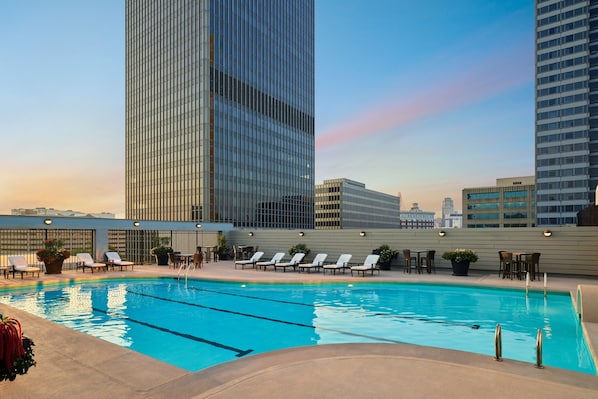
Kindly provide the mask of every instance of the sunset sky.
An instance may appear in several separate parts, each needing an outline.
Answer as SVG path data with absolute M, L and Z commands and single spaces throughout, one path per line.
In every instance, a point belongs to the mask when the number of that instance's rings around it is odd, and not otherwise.
M 402 209 L 408 209 L 414 201 L 423 209 L 440 213 L 442 198 L 451 196 L 460 209 L 462 188 L 495 185 L 495 178 L 534 175 L 534 54 L 534 0 L 419 0 L 316 0 L 316 185 L 326 179 L 344 177 L 365 183 L 367 188 L 392 194 L 402 193 Z M 124 0 L 68 0 L 0 2 L 0 129 L 3 150 L 0 159 L 0 214 L 9 214 L 12 208 L 49 207 L 87 212 L 110 212 L 124 218 Z

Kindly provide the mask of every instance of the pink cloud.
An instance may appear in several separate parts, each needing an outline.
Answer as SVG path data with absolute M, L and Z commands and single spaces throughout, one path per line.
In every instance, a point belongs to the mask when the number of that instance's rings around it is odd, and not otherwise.
M 533 80 L 533 63 L 532 52 L 528 45 L 521 45 L 517 48 L 497 52 L 483 61 L 453 76 L 439 76 L 443 81 L 433 81 L 420 92 L 407 98 L 401 98 L 396 101 L 380 104 L 366 110 L 352 119 L 343 122 L 323 132 L 316 137 L 316 148 L 320 149 L 338 143 L 378 133 L 391 128 L 408 124 L 424 118 L 438 114 L 483 100 L 528 83 Z

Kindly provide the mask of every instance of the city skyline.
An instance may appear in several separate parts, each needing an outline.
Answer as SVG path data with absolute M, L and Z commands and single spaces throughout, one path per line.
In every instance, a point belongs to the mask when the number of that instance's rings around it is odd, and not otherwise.
M 461 0 L 450 4 L 430 0 L 417 5 L 404 1 L 362 1 L 316 0 L 316 163 L 314 185 L 333 178 L 346 178 L 365 183 L 368 189 L 401 196 L 403 210 L 418 202 L 422 210 L 433 211 L 440 217 L 443 198 L 452 197 L 460 210 L 462 188 L 494 185 L 496 178 L 534 175 L 534 117 L 533 54 L 534 2 Z M 124 217 L 124 2 L 27 1 L 0 5 L 0 31 L 7 40 L 0 45 L 9 62 L 0 63 L 0 83 L 5 89 L 0 101 L 4 142 L 0 202 L 0 214 L 10 214 L 10 209 L 43 207 L 91 212 L 111 212 Z

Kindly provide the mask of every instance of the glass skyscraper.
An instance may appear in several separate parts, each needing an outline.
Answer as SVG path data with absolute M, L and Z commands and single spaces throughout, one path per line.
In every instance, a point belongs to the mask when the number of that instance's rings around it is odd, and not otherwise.
M 137 219 L 233 223 L 237 226 L 280 228 L 314 228 L 314 0 L 126 0 L 126 218 Z
M 592 201 L 598 180 L 598 0 L 536 0 L 536 60 L 536 117 L 535 148 L 537 207 L 537 225 L 555 225 L 576 224 L 577 213 Z

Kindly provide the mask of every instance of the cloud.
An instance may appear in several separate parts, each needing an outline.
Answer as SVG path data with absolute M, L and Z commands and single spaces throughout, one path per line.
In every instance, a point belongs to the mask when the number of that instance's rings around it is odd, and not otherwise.
M 320 149 L 343 142 L 378 133 L 415 122 L 424 118 L 436 115 L 488 99 L 533 81 L 533 52 L 528 43 L 522 43 L 506 49 L 499 49 L 478 63 L 447 76 L 440 75 L 435 81 L 431 81 L 417 93 L 370 107 L 354 117 L 324 131 L 316 137 L 316 148 Z

